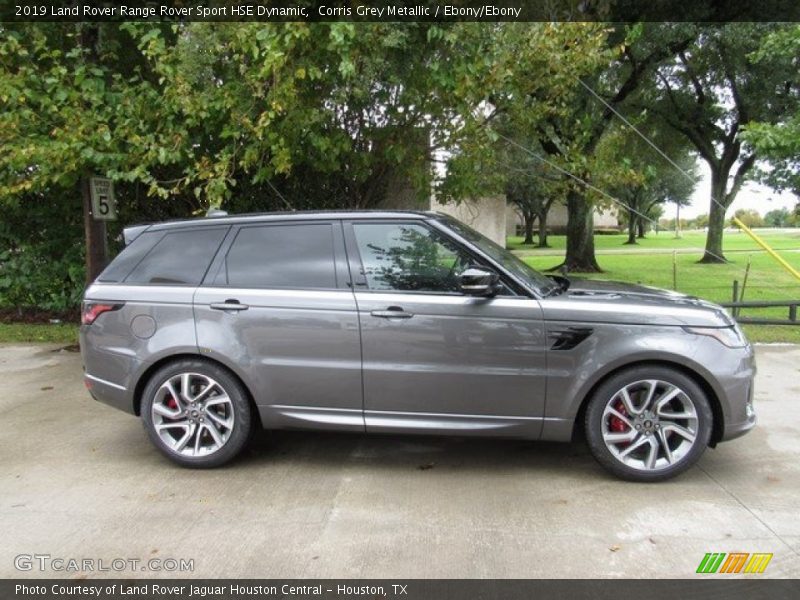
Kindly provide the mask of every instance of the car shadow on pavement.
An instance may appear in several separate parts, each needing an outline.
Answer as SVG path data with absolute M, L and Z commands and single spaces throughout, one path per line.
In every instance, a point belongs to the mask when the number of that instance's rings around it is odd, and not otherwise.
M 274 465 L 281 462 L 290 462 L 296 467 L 300 465 L 335 467 L 354 467 L 425 471 L 444 470 L 480 471 L 493 470 L 509 472 L 519 470 L 545 472 L 570 470 L 576 473 L 597 470 L 597 475 L 604 477 L 582 440 L 572 443 L 539 442 L 522 440 L 466 437 L 382 434 L 369 435 L 354 433 L 295 431 L 260 431 L 255 434 L 247 451 L 227 468 L 250 468 L 260 465 Z

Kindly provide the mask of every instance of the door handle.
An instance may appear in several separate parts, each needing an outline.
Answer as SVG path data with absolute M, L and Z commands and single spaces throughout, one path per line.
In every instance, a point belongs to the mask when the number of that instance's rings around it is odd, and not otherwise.
M 222 303 L 212 303 L 209 305 L 211 309 L 217 310 L 230 311 L 241 311 L 246 310 L 250 307 L 248 305 L 239 303 L 239 301 L 235 299 L 228 299 Z
M 396 306 L 391 306 L 384 310 L 373 310 L 370 314 L 375 317 L 382 318 L 407 319 L 413 317 L 413 313 L 405 312 L 402 307 Z

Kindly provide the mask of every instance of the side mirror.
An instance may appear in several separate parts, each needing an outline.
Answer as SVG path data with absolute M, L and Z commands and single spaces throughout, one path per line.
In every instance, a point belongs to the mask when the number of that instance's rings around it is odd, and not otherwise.
M 497 294 L 502 287 L 499 275 L 495 272 L 489 269 L 478 266 L 469 266 L 458 277 L 459 285 L 461 292 L 467 295 L 486 297 L 491 297 Z

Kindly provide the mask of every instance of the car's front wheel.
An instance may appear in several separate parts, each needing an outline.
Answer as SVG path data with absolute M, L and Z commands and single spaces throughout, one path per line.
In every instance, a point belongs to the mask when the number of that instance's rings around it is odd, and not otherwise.
M 218 365 L 203 360 L 187 359 L 172 363 L 158 370 L 149 381 L 143 392 L 141 410 L 143 424 L 151 440 L 160 451 L 173 461 L 186 467 L 205 468 L 220 466 L 233 458 L 246 446 L 252 426 L 252 413 L 246 392 L 238 380 Z
M 616 475 L 627 480 L 647 482 L 661 481 L 675 476 L 692 466 L 700 457 L 709 443 L 713 420 L 711 408 L 705 393 L 696 382 L 676 369 L 658 366 L 642 366 L 623 371 L 611 377 L 600 385 L 591 399 L 586 412 L 585 429 L 589 448 L 599 463 Z

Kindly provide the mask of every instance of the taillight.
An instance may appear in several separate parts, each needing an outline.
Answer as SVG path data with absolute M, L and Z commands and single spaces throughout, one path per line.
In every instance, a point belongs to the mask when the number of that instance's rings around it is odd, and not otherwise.
M 124 303 L 105 303 L 83 302 L 81 322 L 85 325 L 90 325 L 103 313 L 120 309 Z

